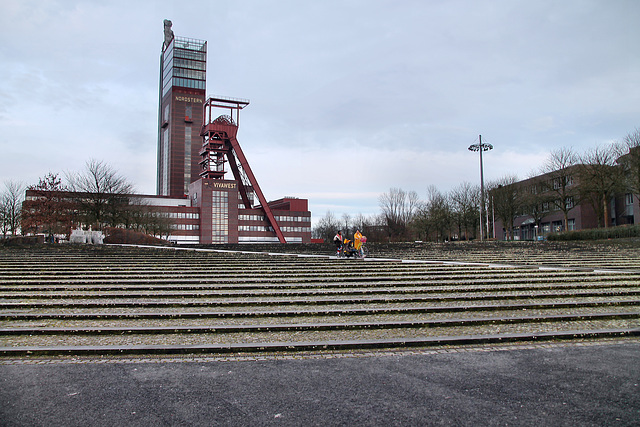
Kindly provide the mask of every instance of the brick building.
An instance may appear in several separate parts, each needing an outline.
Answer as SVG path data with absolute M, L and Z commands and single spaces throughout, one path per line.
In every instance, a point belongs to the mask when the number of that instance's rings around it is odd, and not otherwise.
M 249 104 L 249 100 L 206 96 L 207 41 L 174 36 L 170 21 L 165 20 L 165 33 L 160 63 L 158 120 L 157 195 L 125 195 L 116 199 L 124 201 L 130 212 L 121 219 L 99 221 L 98 227 L 104 225 L 130 227 L 129 221 L 147 222 L 141 226 L 148 234 L 155 234 L 178 244 L 243 243 L 259 242 L 306 243 L 311 242 L 311 213 L 306 199 L 287 197 L 272 201 L 266 200 L 243 152 L 236 138 L 240 110 Z M 60 206 L 61 220 L 54 219 L 56 227 L 46 227 L 68 230 L 89 221 L 76 214 L 79 201 L 91 199 L 88 195 L 80 193 L 59 193 L 27 190 L 25 212 L 33 214 L 32 227 L 37 234 L 40 220 L 37 210 L 52 200 Z M 155 219 L 162 220 L 162 231 L 154 231 L 150 225 Z M 230 172 L 233 176 L 232 180 L 226 176 Z M 218 116 L 220 108 L 225 113 Z
M 530 212 L 531 201 L 528 205 L 530 209 L 522 208 L 520 213 L 513 219 L 513 240 L 532 240 L 543 237 L 554 232 L 588 229 L 600 226 L 597 214 L 589 200 L 579 198 L 580 190 L 579 166 L 570 166 L 564 176 L 554 172 L 540 175 L 511 184 L 517 189 L 519 199 L 524 200 L 528 199 L 539 206 L 539 216 L 538 221 Z M 640 204 L 637 196 L 629 191 L 614 195 L 608 202 L 609 215 L 607 226 L 611 226 L 640 223 Z M 500 218 L 495 218 L 494 222 L 495 238 L 499 240 L 506 240 L 509 236 L 509 232 Z M 559 196 L 562 192 L 558 189 L 563 185 L 567 186 L 564 201 L 568 210 L 566 227 L 564 213 L 558 206 Z M 489 195 L 491 201 L 491 191 Z
M 274 201 L 266 200 L 236 138 L 240 110 L 249 104 L 249 100 L 206 96 L 207 41 L 174 36 L 170 21 L 165 21 L 165 36 L 160 63 L 157 198 L 145 196 L 144 203 L 152 202 L 174 222 L 170 240 L 180 243 L 307 242 L 311 241 L 311 216 L 306 199 L 285 198 Z M 226 176 L 231 171 L 233 179 Z M 215 113 L 221 109 L 225 114 Z

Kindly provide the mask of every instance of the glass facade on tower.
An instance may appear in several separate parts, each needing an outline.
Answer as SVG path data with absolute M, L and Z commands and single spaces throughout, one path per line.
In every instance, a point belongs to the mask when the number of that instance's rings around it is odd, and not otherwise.
M 157 195 L 177 197 L 188 194 L 189 183 L 199 178 L 199 151 L 201 147 L 199 128 L 202 121 L 202 111 L 206 90 L 206 67 L 207 41 L 175 36 L 167 46 L 165 46 L 161 56 L 160 71 L 158 158 Z
M 205 90 L 206 86 L 206 60 L 207 46 L 205 41 L 180 37 L 175 37 L 163 53 L 163 58 L 162 62 L 163 68 L 162 90 L 163 96 L 173 87 L 179 87 Z

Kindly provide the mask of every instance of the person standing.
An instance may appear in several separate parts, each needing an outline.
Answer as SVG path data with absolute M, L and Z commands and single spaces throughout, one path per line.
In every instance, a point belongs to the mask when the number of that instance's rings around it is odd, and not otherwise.
M 362 257 L 362 253 L 361 249 L 362 245 L 362 240 L 363 236 L 359 229 L 356 229 L 356 231 L 354 234 L 354 247 L 360 254 Z
M 333 241 L 336 246 L 337 255 L 339 256 L 342 248 L 343 242 L 343 238 L 341 232 L 342 231 L 338 231 L 335 236 L 334 235 Z

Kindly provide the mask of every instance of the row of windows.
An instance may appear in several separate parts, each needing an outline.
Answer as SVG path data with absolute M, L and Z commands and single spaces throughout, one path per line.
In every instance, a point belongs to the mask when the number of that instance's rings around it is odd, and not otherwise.
M 253 225 L 249 226 L 239 226 L 238 229 L 240 231 L 253 231 L 268 232 L 272 232 L 275 230 L 270 226 L 264 226 Z M 307 232 L 311 233 L 311 227 L 281 227 L 281 232 L 295 232 L 300 233 Z
M 189 50 L 183 49 L 175 49 L 173 56 L 176 58 L 181 58 L 194 60 L 201 61 L 206 61 L 206 52 Z
M 270 226 L 239 226 L 238 229 L 240 231 L 251 231 L 270 232 L 274 232 L 274 229 Z
M 554 190 L 558 190 L 562 188 L 564 183 L 564 187 L 568 187 L 572 186 L 574 182 L 573 177 L 570 175 L 568 176 L 556 178 L 552 180 L 544 182 L 539 182 L 528 187 L 528 192 L 531 194 L 536 194 L 541 193 L 547 191 L 552 188 Z
M 250 215 L 240 214 L 242 215 L 238 215 L 238 219 L 242 221 L 265 221 L 265 217 L 261 215 Z
M 308 217 L 302 217 L 296 216 L 298 217 L 290 216 L 275 216 L 276 221 L 281 222 L 310 222 L 312 218 Z
M 238 240 L 239 240 L 240 243 L 259 242 L 273 242 L 277 243 L 278 242 L 278 238 L 277 237 L 267 236 L 239 236 Z
M 184 219 L 199 219 L 199 213 L 189 212 L 185 213 L 183 212 L 179 213 L 173 212 L 159 212 L 158 215 L 165 218 Z M 239 215 L 239 220 L 246 220 L 244 221 L 253 220 L 263 221 L 266 219 L 262 216 L 254 215 Z M 225 196 L 216 200 L 217 204 L 218 202 L 217 210 L 220 211 L 222 210 L 224 205 L 228 203 Z M 229 214 L 225 211 L 224 215 L 227 219 Z M 222 192 L 224 194 L 228 193 Z
M 558 204 L 560 203 L 556 203 L 549 201 L 545 201 L 536 207 L 543 212 L 547 212 L 554 211 L 558 210 Z M 567 197 L 565 200 L 565 208 L 568 210 L 574 208 L 575 206 L 573 197 Z M 523 209 L 519 214 L 525 216 L 530 215 L 530 206 Z
M 179 67 L 205 71 L 206 69 L 206 63 L 204 62 L 185 59 L 179 58 L 175 58 L 174 61 L 174 66 Z
M 173 224 L 171 228 L 174 230 L 199 230 L 199 225 L 197 224 Z
M 573 183 L 573 177 L 569 175 L 569 176 L 554 179 L 553 182 L 553 189 L 556 190 L 560 189 L 562 186 L 563 180 L 565 184 L 564 186 L 567 187 L 572 185 Z
M 276 222 L 312 222 L 310 217 L 279 216 L 275 216 Z M 250 215 L 242 214 L 238 216 L 239 220 L 244 221 L 265 221 L 266 217 L 262 215 Z
M 311 227 L 281 227 L 281 231 L 286 232 L 311 232 Z
M 173 72 L 174 77 L 183 77 L 204 80 L 206 79 L 206 71 L 201 71 L 184 68 L 178 68 L 174 67 Z
M 563 231 L 564 227 L 562 221 L 554 221 L 550 223 L 549 222 L 541 223 L 541 234 L 547 234 L 553 232 L 558 232 Z M 568 230 L 575 230 L 575 219 L 568 219 Z
M 572 209 L 574 206 L 574 201 L 573 197 L 567 197 L 565 200 L 565 208 L 568 209 Z M 551 208 L 554 208 L 554 203 L 550 202 L 543 202 L 542 207 L 543 212 L 549 212 Z
M 184 213 L 185 212 L 180 213 L 172 212 L 158 212 L 154 214 L 154 216 L 158 216 L 163 218 L 182 219 L 199 219 L 199 214 L 190 212 Z
M 564 231 L 563 221 L 559 220 L 557 221 L 547 222 L 541 223 L 539 229 L 537 226 L 533 227 L 537 229 L 535 233 L 537 235 L 546 235 L 552 232 L 559 232 Z M 524 238 L 533 238 L 534 236 L 529 227 L 525 227 L 521 234 L 520 231 L 523 227 L 515 227 L 514 230 L 516 237 L 519 233 Z M 568 230 L 571 231 L 576 229 L 576 223 L 574 218 L 568 220 Z
M 173 85 L 176 86 L 189 88 L 200 89 L 204 90 L 205 88 L 205 81 L 203 80 L 194 80 L 182 78 L 174 77 L 173 80 Z
M 541 206 L 543 212 L 548 212 L 552 210 L 556 210 L 558 204 L 553 202 L 543 202 Z M 629 206 L 633 205 L 633 193 L 626 193 L 624 197 L 624 202 L 625 206 Z M 565 206 L 567 210 L 575 207 L 574 197 L 566 197 L 565 200 Z M 527 215 L 530 213 L 523 210 L 522 215 Z

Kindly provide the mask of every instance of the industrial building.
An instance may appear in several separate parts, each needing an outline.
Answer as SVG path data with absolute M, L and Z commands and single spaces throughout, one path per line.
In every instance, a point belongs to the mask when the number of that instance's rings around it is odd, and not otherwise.
M 175 220 L 175 228 L 169 239 L 178 243 L 213 243 L 288 242 L 305 243 L 311 241 L 311 216 L 306 199 L 286 197 L 272 202 L 266 200 L 237 139 L 240 111 L 249 104 L 249 100 L 206 95 L 207 41 L 174 36 L 170 21 L 165 20 L 165 30 L 160 65 L 158 135 L 157 198 L 146 197 L 144 203 L 152 203 Z
M 118 203 L 118 209 L 127 209 L 126 221 L 147 218 L 162 220 L 162 230 L 154 231 L 142 227 L 148 234 L 154 234 L 178 244 L 259 243 L 307 243 L 311 241 L 311 213 L 306 199 L 287 197 L 267 202 L 237 138 L 240 111 L 250 104 L 248 100 L 206 95 L 207 41 L 174 36 L 170 21 L 166 20 L 160 63 L 158 119 L 157 195 L 118 194 L 105 196 L 101 203 Z M 130 227 L 132 223 L 126 223 L 122 219 L 103 221 L 80 217 L 78 206 L 90 204 L 97 194 L 29 189 L 26 193 L 24 208 L 29 217 L 29 227 L 34 234 L 42 231 L 42 212 L 44 205 L 57 214 L 48 220 L 50 230 L 69 230 L 82 225 Z

